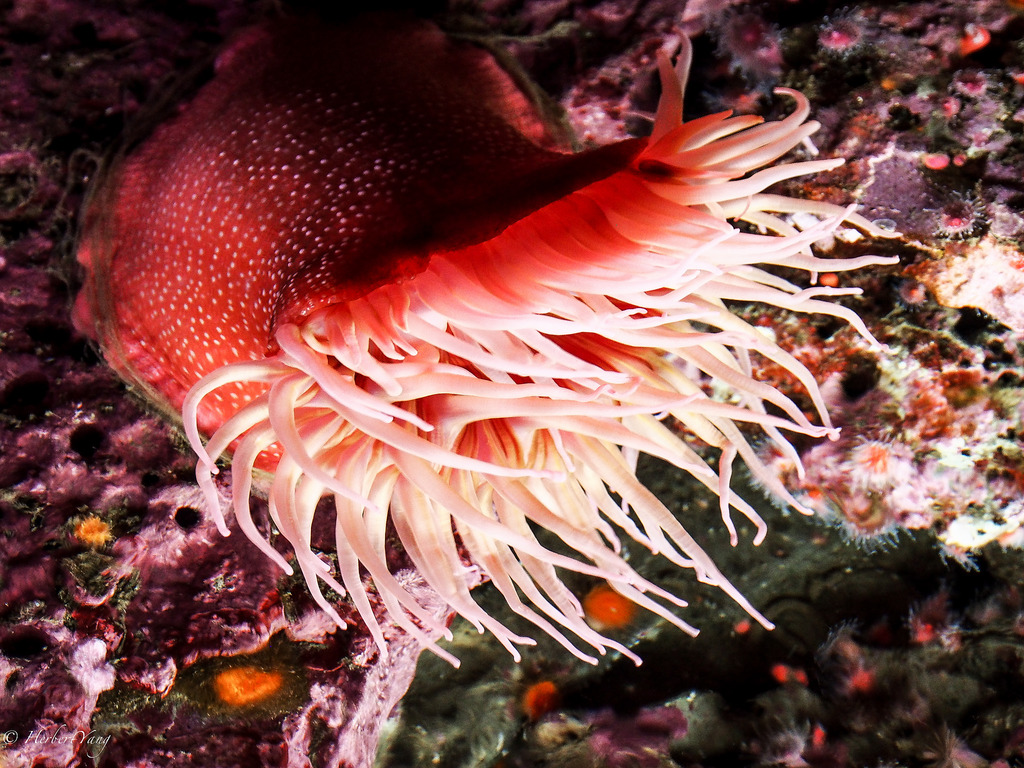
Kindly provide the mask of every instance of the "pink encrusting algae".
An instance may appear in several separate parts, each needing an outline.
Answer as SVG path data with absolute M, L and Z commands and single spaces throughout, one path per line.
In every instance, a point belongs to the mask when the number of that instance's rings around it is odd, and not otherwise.
M 690 58 L 688 44 L 674 69 L 666 55 L 658 58 L 663 91 L 651 136 L 573 155 L 554 138 L 531 101 L 483 49 L 450 38 L 426 22 L 371 15 L 341 28 L 299 21 L 253 31 L 221 58 L 216 77 L 172 120 L 114 167 L 94 194 L 78 256 L 88 275 L 75 316 L 98 338 L 110 363 L 166 410 L 179 411 L 199 462 L 196 475 L 223 534 L 228 531 L 214 478 L 218 455 L 232 453 L 231 507 L 242 531 L 288 574 L 293 569 L 260 533 L 248 510 L 254 480 L 268 495 L 270 513 L 319 605 L 343 626 L 320 584 L 348 595 L 384 654 L 378 609 L 438 654 L 457 663 L 434 639 L 450 632 L 407 591 L 386 561 L 390 524 L 424 579 L 458 612 L 518 655 L 516 644 L 531 643 L 486 613 L 470 596 L 465 556 L 490 579 L 514 610 L 588 662 L 576 643 L 634 654 L 587 625 L 580 603 L 556 574 L 560 568 L 605 580 L 617 592 L 692 633 L 671 607 L 685 603 L 637 574 L 621 554 L 621 533 L 725 591 L 765 626 L 771 625 L 733 586 L 666 507 L 635 478 L 635 453 L 646 452 L 684 469 L 721 497 L 722 517 L 736 542 L 731 509 L 750 519 L 763 539 L 765 523 L 728 485 L 738 456 L 768 489 L 802 509 L 754 451 L 740 424 L 752 425 L 800 466 L 783 431 L 834 437 L 818 387 L 807 369 L 762 332 L 730 313 L 725 301 L 750 301 L 840 317 L 871 338 L 855 312 L 821 298 L 856 293 L 851 289 L 795 285 L 755 265 L 834 272 L 891 262 L 886 258 L 819 259 L 809 248 L 843 223 L 882 234 L 850 209 L 762 192 L 776 182 L 837 167 L 838 158 L 771 165 L 818 129 L 800 92 L 778 89 L 796 108 L 779 122 L 721 112 L 684 123 L 681 102 Z M 822 423 L 814 424 L 792 400 L 754 377 L 754 352 L 788 369 L 806 389 Z M 311 549 L 313 515 L 326 494 L 336 509 L 337 570 Z M 663 421 L 668 415 L 721 455 L 716 471 Z M 555 534 L 580 557 L 559 554 L 539 543 L 534 526 Z M 813 213 L 817 222 L 801 230 L 787 215 Z

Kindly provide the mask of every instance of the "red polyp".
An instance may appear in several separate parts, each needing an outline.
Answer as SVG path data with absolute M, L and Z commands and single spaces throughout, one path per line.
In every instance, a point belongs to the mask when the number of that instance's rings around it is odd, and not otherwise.
M 586 154 L 572 154 L 551 135 L 537 107 L 481 47 L 452 40 L 428 23 L 381 14 L 340 27 L 297 20 L 251 31 L 221 57 L 215 78 L 173 119 L 111 171 L 92 199 L 79 258 L 88 273 L 76 313 L 80 328 L 98 337 L 113 365 L 167 410 L 178 411 L 188 390 L 203 376 L 231 362 L 260 359 L 274 349 L 273 334 L 280 322 L 299 322 L 323 306 L 355 299 L 382 285 L 401 282 L 423 271 L 433 254 L 479 243 L 542 205 L 629 163 L 641 143 L 627 142 Z M 212 431 L 232 409 L 211 414 L 212 399 L 199 414 L 203 430 Z M 259 384 L 238 391 L 239 403 L 263 391 Z

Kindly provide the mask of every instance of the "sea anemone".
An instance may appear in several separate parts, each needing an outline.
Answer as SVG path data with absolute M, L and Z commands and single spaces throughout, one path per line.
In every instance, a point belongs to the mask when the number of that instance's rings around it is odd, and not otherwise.
M 605 580 L 613 590 L 693 634 L 674 610 L 685 603 L 641 576 L 622 557 L 622 534 L 723 590 L 766 627 L 771 625 L 731 584 L 671 512 L 635 476 L 640 451 L 679 466 L 721 497 L 722 518 L 736 542 L 731 509 L 752 520 L 760 543 L 766 524 L 729 486 L 733 463 L 740 456 L 762 484 L 797 508 L 798 504 L 753 450 L 744 423 L 800 464 L 783 431 L 818 437 L 834 434 L 812 374 L 790 354 L 729 310 L 726 301 L 753 302 L 840 317 L 871 338 L 855 312 L 820 298 L 855 293 L 852 289 L 797 286 L 755 265 L 835 272 L 890 261 L 876 256 L 829 261 L 812 256 L 810 246 L 844 222 L 881 234 L 849 209 L 762 192 L 777 181 L 836 168 L 842 160 L 822 159 L 769 166 L 816 131 L 805 96 L 778 88 L 796 107 L 779 122 L 721 112 L 684 123 L 681 112 L 690 46 L 674 65 L 659 56 L 662 93 L 651 136 L 576 154 L 561 146 L 533 103 L 487 52 L 418 21 L 372 15 L 340 29 L 297 22 L 251 33 L 221 58 L 216 77 L 172 120 L 106 175 L 87 212 L 79 259 L 88 272 L 75 317 L 100 340 L 110 364 L 167 410 L 180 410 L 208 508 L 225 536 L 228 531 L 215 478 L 219 455 L 232 454 L 231 507 L 241 531 L 288 574 L 293 568 L 259 531 L 248 506 L 255 481 L 317 604 L 344 626 L 320 584 L 348 595 L 383 654 L 387 652 L 376 607 L 433 651 L 456 662 L 434 639 L 449 632 L 413 596 L 387 564 L 391 527 L 420 574 L 456 611 L 518 655 L 516 644 L 530 643 L 480 608 L 470 594 L 467 559 L 489 579 L 513 609 L 581 658 L 595 662 L 579 645 L 632 653 L 587 625 L 579 599 L 562 583 L 557 568 Z M 754 353 L 789 370 L 807 391 L 822 424 L 814 424 L 791 399 L 754 377 Z M 333 497 L 337 532 L 337 570 L 312 550 L 312 518 L 323 496 Z M 720 452 L 716 472 L 679 433 L 691 435 Z M 572 558 L 540 543 L 542 528 L 578 554 Z M 803 230 L 785 219 L 798 211 L 821 219 Z

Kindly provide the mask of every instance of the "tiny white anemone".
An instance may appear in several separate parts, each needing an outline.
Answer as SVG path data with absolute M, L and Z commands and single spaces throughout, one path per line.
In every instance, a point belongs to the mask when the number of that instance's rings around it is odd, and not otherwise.
M 635 654 L 587 626 L 579 599 L 561 582 L 558 568 L 605 580 L 617 592 L 691 634 L 697 632 L 675 612 L 685 603 L 638 574 L 622 555 L 623 534 L 725 592 L 766 628 L 771 623 L 738 592 L 673 513 L 635 477 L 635 455 L 644 451 L 690 473 L 721 499 L 721 516 L 735 544 L 734 510 L 756 525 L 756 544 L 765 536 L 765 522 L 729 488 L 733 462 L 739 456 L 764 486 L 798 509 L 803 509 L 757 455 L 739 424 L 753 425 L 799 467 L 799 458 L 783 433 L 835 436 L 820 391 L 807 367 L 727 308 L 726 301 L 756 302 L 840 318 L 871 339 L 861 319 L 848 308 L 822 299 L 856 293 L 855 289 L 797 286 L 763 269 L 764 265 L 834 273 L 893 261 L 876 255 L 840 260 L 813 256 L 811 246 L 845 222 L 875 236 L 885 234 L 848 208 L 763 192 L 773 183 L 838 167 L 840 158 L 772 164 L 815 132 L 806 97 L 794 90 L 776 90 L 796 103 L 792 113 L 778 121 L 719 113 L 683 122 L 682 99 L 690 56 L 687 44 L 675 68 L 664 54 L 659 62 L 662 91 L 651 137 L 627 167 L 541 207 L 480 244 L 433 255 L 424 271 L 276 329 L 277 352 L 266 360 L 228 365 L 199 380 L 184 402 L 183 415 L 190 442 L 200 458 L 197 476 L 223 532 L 227 530 L 213 478 L 220 453 L 233 449 L 231 503 L 240 528 L 283 569 L 293 569 L 259 532 L 248 511 L 253 471 L 269 468 L 269 515 L 288 542 L 316 602 L 340 624 L 344 621 L 321 592 L 321 583 L 349 597 L 383 654 L 387 651 L 378 608 L 432 651 L 457 663 L 435 640 L 450 632 L 404 588 L 387 563 L 389 521 L 422 578 L 460 615 L 497 638 L 518 660 L 517 645 L 531 643 L 488 614 L 472 598 L 465 574 L 467 557 L 488 577 L 512 609 L 584 661 L 597 662 L 583 647 Z M 200 436 L 200 404 L 211 392 L 241 382 L 261 382 L 266 392 L 240 407 L 204 444 Z M 753 353 L 789 370 L 805 389 L 817 412 L 817 425 L 786 395 L 754 377 Z M 311 550 L 311 519 L 322 496 L 332 496 L 336 512 L 337 571 Z M 717 467 L 709 466 L 680 433 L 688 434 L 721 451 Z M 537 527 L 554 534 L 578 556 L 568 557 L 539 543 Z M 785 218 L 811 212 L 815 223 L 801 228 Z

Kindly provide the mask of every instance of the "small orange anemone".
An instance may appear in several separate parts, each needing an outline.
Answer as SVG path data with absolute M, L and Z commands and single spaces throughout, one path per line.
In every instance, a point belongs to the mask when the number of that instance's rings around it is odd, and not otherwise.
M 77 538 L 88 546 L 97 549 L 103 547 L 113 539 L 109 524 L 96 515 L 88 515 L 75 521 L 73 528 L 74 534 Z
M 561 704 L 562 695 L 558 687 L 552 680 L 542 680 L 529 685 L 523 692 L 520 703 L 523 712 L 530 721 L 537 721 L 545 715 L 557 710 Z
M 285 684 L 284 673 L 274 670 L 266 670 L 253 666 L 237 666 L 227 668 L 217 673 L 212 682 L 218 700 L 231 707 L 245 707 L 260 703 L 277 694 Z
M 582 603 L 585 618 L 594 629 L 603 632 L 622 629 L 630 625 L 636 616 L 636 604 L 614 590 L 607 584 L 599 584 L 590 590 L 584 597 Z
M 732 585 L 674 516 L 634 475 L 637 452 L 655 455 L 691 473 L 721 499 L 722 517 L 736 541 L 731 510 L 766 528 L 756 512 L 729 489 L 733 462 L 739 456 L 765 486 L 800 507 L 759 458 L 738 424 L 754 425 L 798 465 L 785 431 L 817 437 L 834 434 L 810 372 L 762 331 L 730 313 L 726 301 L 757 302 L 840 317 L 868 336 L 854 312 L 821 299 L 856 291 L 822 286 L 801 288 L 761 268 L 779 265 L 815 274 L 889 262 L 873 255 L 841 261 L 816 258 L 809 248 L 844 222 L 880 234 L 850 209 L 762 192 L 776 182 L 837 167 L 838 158 L 771 165 L 818 129 L 800 92 L 778 89 L 796 108 L 779 122 L 721 113 L 683 122 L 682 98 L 689 61 L 688 45 L 675 68 L 664 55 L 658 60 L 663 91 L 651 136 L 573 155 L 546 126 L 540 111 L 486 52 L 423 23 L 372 16 L 341 29 L 298 22 L 255 32 L 221 58 L 214 82 L 111 174 L 94 196 L 79 257 L 88 274 L 76 318 L 99 338 L 111 363 L 167 409 L 179 409 L 199 463 L 197 473 L 209 509 L 226 535 L 215 461 L 224 452 L 233 454 L 230 509 L 243 532 L 287 573 L 293 568 L 261 535 L 248 510 L 255 475 L 317 603 L 341 625 L 345 622 L 321 593 L 321 582 L 350 598 L 384 654 L 373 591 L 394 622 L 455 664 L 434 638 L 449 634 L 387 566 L 389 522 L 424 580 L 456 611 L 510 649 L 532 641 L 511 631 L 472 600 L 465 554 L 517 612 L 584 660 L 596 661 L 577 644 L 632 653 L 587 625 L 579 600 L 561 583 L 558 568 L 608 581 L 616 592 L 693 634 L 674 609 L 685 603 L 638 574 L 620 554 L 622 534 L 727 593 L 763 625 L 771 625 Z M 755 354 L 787 368 L 806 389 L 822 423 L 814 425 L 795 402 L 753 376 Z M 337 535 L 337 571 L 311 549 L 312 516 L 325 494 L 334 500 Z M 666 415 L 721 454 L 716 472 L 664 420 Z M 547 529 L 579 555 L 568 557 L 540 544 L 534 530 Z

